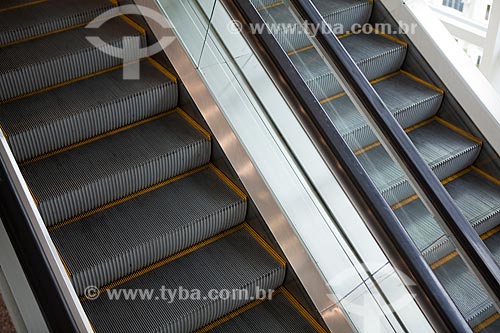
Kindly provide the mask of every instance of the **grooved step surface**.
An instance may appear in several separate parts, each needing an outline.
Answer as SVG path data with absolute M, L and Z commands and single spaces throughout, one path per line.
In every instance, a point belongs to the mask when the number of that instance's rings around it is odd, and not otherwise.
M 497 226 L 500 222 L 500 186 L 496 184 L 474 171 L 471 171 L 445 185 L 445 187 L 454 200 L 456 205 L 479 234 L 482 234 Z M 452 252 L 455 248 L 448 238 L 444 234 L 437 222 L 430 214 L 421 201 L 418 199 L 394 211 L 407 230 L 419 249 L 429 263 L 433 263 Z
M 399 74 L 395 76 L 374 84 L 374 88 L 380 96 L 388 108 L 398 121 L 403 128 L 407 128 L 435 115 L 442 101 L 443 95 L 432 89 L 414 80 L 403 74 Z M 355 107 L 348 96 L 344 95 L 322 105 L 331 118 L 336 127 L 349 145 L 351 149 L 357 150 L 378 141 L 375 135 L 361 114 Z
M 210 141 L 182 117 L 179 113 L 175 112 L 164 117 L 82 146 L 21 167 L 22 172 L 35 197 L 39 203 L 39 209 L 45 223 L 49 226 L 108 203 L 202 165 L 208 163 L 211 151 Z
M 82 295 L 86 287 L 91 286 L 101 287 L 107 284 L 197 243 L 203 240 L 243 222 L 246 212 L 246 202 L 221 180 L 212 169 L 208 168 L 187 177 L 88 217 L 55 230 L 50 233 L 72 276 L 72 280 L 78 294 Z
M 34 5 L 22 7 L 14 10 L 4 12 L 0 12 L 0 45 L 5 44 L 58 30 L 72 26 L 89 22 L 104 12 L 114 7 L 111 1 L 107 0 L 51 0 Z
M 481 149 L 481 145 L 461 135 L 447 127 L 437 121 L 433 121 L 430 123 L 411 131 L 408 135 L 420 153 L 422 157 L 429 165 L 436 175 L 441 180 L 454 174 L 470 166 L 476 159 Z M 414 192 L 407 179 L 399 167 L 386 152 L 382 146 L 377 146 L 357 156 L 360 162 L 390 205 L 392 205 L 405 199 L 414 194 Z
M 393 72 L 399 70 L 406 56 L 406 47 L 402 45 L 377 34 L 355 34 L 343 38 L 340 40 L 343 45 L 369 81 Z M 290 58 L 316 97 L 320 100 L 334 95 L 342 91 L 339 83 L 316 49 L 312 48 L 298 53 L 292 54 Z
M 0 49 L 0 56 L 3 60 L 0 64 L 0 100 L 6 100 L 38 90 L 122 64 L 123 58 L 113 56 L 108 54 L 113 46 L 122 49 L 124 40 L 128 42 L 133 38 L 140 38 L 143 46 L 145 42 L 145 36 L 118 17 L 105 23 L 101 29 L 88 29 L 84 27 L 70 30 L 30 41 L 6 47 Z M 99 36 L 102 40 L 99 45 L 93 45 L 85 38 L 89 36 Z
M 435 273 L 461 312 L 472 327 L 477 325 L 485 320 L 496 312 L 489 298 L 479 282 L 465 264 L 458 256 L 443 265 L 435 269 Z M 485 244 L 490 250 L 498 263 L 500 263 L 500 234 L 498 233 L 485 240 Z
M 304 31 L 301 23 L 297 22 L 297 18 L 287 2 L 283 4 L 260 10 L 260 14 L 271 29 L 280 44 L 287 52 L 305 47 L 311 44 L 306 32 Z M 368 1 L 346 0 L 337 1 L 325 0 L 315 0 L 313 2 L 326 21 L 331 27 L 336 34 L 342 34 L 348 31 L 351 31 L 354 24 L 365 24 L 370 18 L 372 8 L 372 4 Z M 262 1 L 257 1 L 253 0 L 253 4 L 258 8 L 262 7 Z
M 299 332 L 304 333 L 315 333 L 317 332 L 311 325 L 297 310 L 282 293 L 274 296 L 272 300 L 264 302 L 260 304 L 232 319 L 220 325 L 209 331 L 213 333 L 285 333 Z
M 42 93 L 23 98 L 6 104 L 0 104 L 0 124 L 7 135 L 9 144 L 17 160 L 23 161 L 58 149 L 155 115 L 175 107 L 178 100 L 177 85 L 155 67 L 149 60 L 141 61 L 140 69 L 141 73 L 139 80 L 123 80 L 123 69 L 121 68 Z
M 257 287 L 263 290 L 275 289 L 282 284 L 285 274 L 285 269 L 244 229 L 235 232 L 200 249 L 121 285 L 113 290 L 144 288 L 155 290 L 155 295 L 161 299 L 150 301 L 140 301 L 109 300 L 106 291 L 96 300 L 82 302 L 83 306 L 97 332 L 113 333 L 159 332 L 187 333 L 199 328 L 251 301 L 245 297 L 225 297 L 215 300 L 205 299 L 211 290 L 226 290 L 231 292 L 235 290 L 249 290 L 247 297 L 251 297 Z M 175 300 L 170 304 L 162 299 L 159 292 L 162 286 L 167 290 L 177 290 L 181 287 L 188 290 L 198 289 L 202 299 Z

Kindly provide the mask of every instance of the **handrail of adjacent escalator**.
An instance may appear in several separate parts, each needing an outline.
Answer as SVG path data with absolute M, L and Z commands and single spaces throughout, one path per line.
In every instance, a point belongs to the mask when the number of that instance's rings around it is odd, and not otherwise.
M 266 29 L 256 37 L 294 93 L 300 101 L 334 156 L 371 210 L 376 221 L 387 235 L 410 274 L 425 295 L 418 300 L 436 330 L 446 332 L 473 332 L 424 259 L 406 231 L 396 217 L 390 207 L 369 178 L 354 154 L 347 145 L 317 99 L 312 93 L 285 52 L 275 38 L 270 30 Z M 394 147 L 394 152 L 405 169 L 410 172 L 410 179 L 417 182 L 417 189 L 420 195 L 424 194 L 427 202 L 438 215 L 444 228 L 458 245 L 460 253 L 479 275 L 486 288 L 496 301 L 498 294 L 499 269 L 491 255 L 476 233 L 458 210 L 449 195 L 434 174 L 421 158 L 416 149 L 334 34 L 330 30 L 329 34 L 317 36 L 317 41 L 331 58 L 332 66 L 339 75 L 342 86 L 368 119 L 372 126 L 381 130 L 384 146 Z M 295 6 L 304 20 L 316 26 L 328 26 L 310 0 L 290 0 Z M 249 0 L 232 0 L 247 24 L 257 26 L 266 24 Z
M 473 271 L 492 299 L 498 312 L 500 308 L 500 268 L 489 250 L 471 225 L 457 207 L 449 194 L 434 173 L 422 158 L 414 145 L 352 59 L 330 28 L 328 33 L 316 35 L 317 44 L 325 51 L 327 60 L 339 78 L 342 86 L 365 117 L 379 138 L 382 144 L 403 169 L 421 199 L 435 216 L 441 227 L 449 236 L 453 240 L 458 252 L 469 268 Z M 318 26 L 328 26 L 321 14 L 310 0 L 290 0 L 304 20 Z
M 6 161 L 2 158 L 0 162 L 0 218 L 7 232 L 28 281 L 37 301 L 48 327 L 51 332 L 80 332 L 77 325 L 60 287 L 48 262 L 36 233 L 33 229 L 32 225 L 20 198 L 19 197 L 15 185 L 6 165 Z

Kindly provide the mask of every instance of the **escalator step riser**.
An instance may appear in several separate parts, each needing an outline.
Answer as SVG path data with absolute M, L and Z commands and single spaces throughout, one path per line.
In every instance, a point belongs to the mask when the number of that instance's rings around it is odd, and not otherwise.
M 70 13 L 66 16 L 58 17 L 53 17 L 49 20 L 32 25 L 19 26 L 14 28 L 15 29 L 0 30 L 0 46 L 22 40 L 49 33 L 70 27 L 86 23 L 91 21 L 104 12 L 115 7 L 111 1 L 102 1 L 100 8 L 94 8 L 86 11 L 74 13 Z M 16 15 L 18 10 L 10 11 L 6 13 L 11 16 Z M 22 16 L 18 20 L 24 20 L 27 18 Z M 35 10 L 39 8 L 33 6 Z
M 84 109 L 79 112 L 47 123 L 42 126 L 32 127 L 27 130 L 8 136 L 9 144 L 17 161 L 24 161 L 80 142 L 93 137 L 158 114 L 175 107 L 178 101 L 178 92 L 176 83 L 166 81 L 163 85 L 148 89 L 137 93 L 131 96 L 125 96 L 106 104 L 99 104 L 89 109 Z
M 89 48 L 80 50 L 74 53 L 69 53 L 63 56 L 54 58 L 42 63 L 37 63 L 0 74 L 0 100 L 6 100 L 20 96 L 68 81 L 123 64 L 123 59 L 109 55 L 112 51 L 114 47 L 121 48 L 124 41 L 141 36 L 141 46 L 146 44 L 145 36 L 137 32 L 135 36 L 127 36 L 120 39 L 108 42 L 109 44 L 99 46 L 98 48 Z
M 187 290 L 198 290 L 202 299 L 174 299 L 173 303 L 168 304 L 165 300 L 147 301 L 110 300 L 105 292 L 96 300 L 82 302 L 83 306 L 97 332 L 119 333 L 146 331 L 187 333 L 198 329 L 252 301 L 256 290 L 275 290 L 283 283 L 285 276 L 285 268 L 272 256 L 245 230 L 240 230 L 233 233 L 167 264 L 116 287 L 115 289 L 141 289 L 145 286 L 158 292 L 162 287 L 168 290 L 177 290 L 180 286 Z M 220 291 L 229 291 L 231 296 L 233 290 L 247 290 L 234 297 L 222 297 L 215 299 L 206 298 L 211 290 Z
M 78 191 L 72 193 L 68 193 L 64 196 L 55 198 L 48 201 L 40 202 L 38 207 L 45 224 L 48 226 L 61 222 L 85 212 L 136 192 L 160 182 L 198 167 L 209 162 L 211 153 L 211 146 L 210 141 L 204 140 L 152 161 L 144 161 L 144 163 L 132 169 L 97 180 L 93 183 L 87 184 L 83 184 Z
M 84 293 L 85 289 L 89 286 L 95 286 L 99 288 L 130 274 L 142 268 L 152 264 L 179 251 L 191 246 L 209 237 L 211 237 L 240 223 L 244 220 L 247 208 L 245 202 L 241 202 L 226 211 L 215 212 L 214 214 L 206 218 L 202 219 L 182 230 L 177 230 L 175 234 L 160 235 L 155 239 L 144 245 L 131 249 L 121 255 L 92 269 L 72 275 L 72 282 L 76 292 L 81 297 Z
M 399 70 L 406 56 L 406 47 L 401 46 L 381 56 L 365 60 L 357 63 L 357 64 L 368 80 L 372 80 L 386 75 Z M 333 73 L 329 73 L 308 81 L 307 84 L 318 100 L 322 100 L 335 95 L 343 91 L 343 90 Z
M 442 103 L 442 95 L 435 95 L 435 96 L 424 101 L 416 103 L 409 107 L 397 110 L 392 113 L 402 128 L 408 128 L 434 116 Z M 378 139 L 366 121 L 364 125 L 342 135 L 343 136 L 350 148 L 354 151 L 361 149 L 375 143 Z
M 431 167 L 436 176 L 441 180 L 442 180 L 468 167 L 474 163 L 478 157 L 481 149 L 481 145 L 477 145 L 463 152 L 458 156 L 456 156 L 452 159 Z M 406 178 L 405 181 L 395 184 L 381 193 L 390 205 L 393 205 L 415 194 L 413 188 L 410 184 Z
M 117 133 L 29 164 L 21 166 L 21 170 L 34 196 L 38 202 L 38 208 L 47 226 L 59 223 L 127 196 L 208 163 L 211 155 L 211 141 L 208 133 L 200 131 L 189 117 L 181 111 L 166 113 L 159 117 Z

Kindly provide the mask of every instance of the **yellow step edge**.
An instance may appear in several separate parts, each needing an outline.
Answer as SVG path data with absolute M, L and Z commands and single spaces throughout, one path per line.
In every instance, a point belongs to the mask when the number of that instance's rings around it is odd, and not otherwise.
M 30 6 L 46 2 L 49 0 L 35 0 L 37 1 L 33 1 L 21 4 L 8 7 L 4 8 L 0 8 L 0 13 L 1 13 L 16 9 Z
M 155 190 L 182 179 L 209 168 L 208 164 L 171 178 L 169 179 L 144 189 L 121 198 L 102 206 L 96 208 L 72 218 L 57 224 L 47 227 L 50 232 L 88 217 L 128 201 Z
M 499 185 L 500 187 L 500 180 L 486 172 L 482 170 L 475 166 L 473 166 L 470 168 L 482 176 L 486 178 L 497 185 Z
M 245 305 L 216 320 L 213 322 L 193 332 L 195 333 L 205 333 L 235 318 L 257 306 L 265 302 L 265 299 L 259 299 Z M 279 292 L 275 291 L 273 294 L 273 298 Z
M 58 254 L 60 261 L 61 259 L 61 263 L 62 263 L 69 278 L 72 278 L 72 274 L 69 269 L 65 261 L 58 250 L 56 249 L 57 254 Z
M 496 321 L 500 319 L 500 315 L 499 313 L 495 313 L 484 321 L 473 328 L 473 332 L 477 333 L 484 329 L 495 322 Z
M 385 75 L 376 79 L 369 81 L 371 85 L 373 85 L 396 76 L 402 71 L 397 71 Z M 337 94 L 326 98 L 325 98 L 320 101 L 321 104 L 324 104 L 344 96 L 347 94 L 345 92 L 341 92 Z
M 168 70 L 155 60 L 152 58 L 147 58 L 150 63 L 156 68 L 160 71 L 172 81 L 175 83 L 177 83 L 177 77 Z
M 472 171 L 474 167 L 469 167 L 465 169 L 449 177 L 448 177 L 441 181 L 441 183 L 443 186 L 455 180 Z M 397 203 L 390 207 L 394 210 L 398 209 L 420 198 L 419 197 L 419 196 L 415 194 L 402 201 Z
M 278 290 L 288 299 L 288 300 L 311 325 L 318 333 L 328 333 L 328 331 L 323 328 L 316 320 L 300 303 L 288 290 L 283 287 Z
M 220 170 L 212 164 L 210 162 L 209 166 L 212 171 L 229 187 L 239 196 L 242 200 L 247 201 L 247 195 L 235 184 Z
M 256 8 L 257 11 L 267 10 L 272 8 L 280 6 L 286 4 L 282 1 L 279 1 L 269 5 Z
M 280 294 L 282 294 L 290 303 L 311 325 L 318 333 L 328 333 L 311 315 L 297 300 L 286 288 L 281 287 L 273 292 L 272 296 L 273 298 Z M 269 301 L 266 299 L 259 299 L 245 305 L 237 309 L 194 332 L 197 333 L 205 333 L 235 318 L 257 306 L 263 303 Z
M 145 29 L 133 20 L 128 17 L 129 16 L 123 15 L 118 16 L 125 22 L 136 30 L 143 35 L 146 35 L 146 29 Z
M 441 266 L 458 256 L 458 254 L 456 250 L 455 251 L 437 261 L 430 266 L 433 270 Z M 500 231 L 500 225 L 480 235 L 481 240 L 485 240 L 496 234 Z
M 244 227 L 246 230 L 270 255 L 284 268 L 286 267 L 286 260 L 282 258 L 280 254 L 276 251 L 254 230 L 246 223 L 244 223 Z
M 19 163 L 19 166 L 25 166 L 45 159 L 64 152 L 83 146 L 102 139 L 119 133 L 136 127 L 161 118 L 165 117 L 179 111 L 175 109 L 135 122 L 121 127 L 104 133 L 81 141 L 77 143 L 58 149 L 25 161 Z
M 445 91 L 442 89 L 427 81 L 426 81 L 419 77 L 411 73 L 404 70 L 399 71 L 406 76 L 412 79 L 417 82 L 422 84 L 435 91 L 443 95 L 445 94 Z
M 435 119 L 437 121 L 443 125 L 463 136 L 481 145 L 483 144 L 483 141 L 470 133 L 457 126 L 456 126 L 441 118 L 436 116 Z
M 286 54 L 289 56 L 291 56 L 299 53 L 304 52 L 308 50 L 313 49 L 314 47 L 313 45 L 309 45 L 304 47 L 303 47 L 296 50 L 291 51 Z
M 177 107 L 177 112 L 192 126 L 200 132 L 207 140 L 211 140 L 211 134 L 206 130 L 197 122 L 190 116 L 184 111 L 178 108 Z
M 382 32 L 374 28 L 373 30 L 375 34 L 376 34 L 387 39 L 392 41 L 405 47 L 406 48 L 408 48 L 408 43 L 401 40 L 400 39 L 388 34 Z
M 210 238 L 194 245 L 175 254 L 161 260 L 135 272 L 130 274 L 107 285 L 99 289 L 99 295 L 106 291 L 117 287 L 127 282 L 137 278 L 143 275 L 167 264 L 187 255 L 200 249 L 219 240 L 236 232 L 245 228 L 246 223 L 243 223 L 235 227 L 225 231 Z M 87 300 L 86 296 L 82 296 L 79 300 L 83 301 Z

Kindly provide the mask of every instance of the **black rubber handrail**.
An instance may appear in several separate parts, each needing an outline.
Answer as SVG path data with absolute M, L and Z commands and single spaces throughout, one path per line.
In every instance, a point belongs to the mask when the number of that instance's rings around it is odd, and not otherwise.
M 383 197 L 370 179 L 354 154 L 345 142 L 330 118 L 304 81 L 292 62 L 269 29 L 264 29 L 261 33 L 255 36 L 259 41 L 288 85 L 292 90 L 323 137 L 326 144 L 342 168 L 370 208 L 372 214 L 410 271 L 411 276 L 424 293 L 424 299 L 417 300 L 432 308 L 425 309 L 434 327 L 443 332 L 472 332 L 470 327 L 421 254 Z M 475 271 L 480 272 L 487 289 L 497 296 L 499 288 L 498 282 L 499 270 L 490 253 L 475 231 L 457 208 L 451 198 L 432 171 L 422 159 L 414 146 L 335 35 L 331 33 L 317 36 L 317 40 L 329 55 L 341 74 L 340 78 L 344 86 L 352 90 L 363 105 L 371 113 L 366 116 L 373 118 L 396 150 L 426 193 L 446 224 L 446 229 L 464 247 L 460 252 L 474 262 Z M 304 20 L 316 26 L 328 26 L 321 15 L 309 0 L 289 0 L 296 8 Z M 265 22 L 249 0 L 232 0 L 247 24 L 264 26 Z
M 0 160 L 0 218 L 2 222 L 33 293 L 50 332 L 71 333 L 80 332 L 73 317 L 60 286 L 57 282 L 42 248 L 41 244 L 32 226 L 26 211 L 17 193 L 12 179 L 7 170 L 4 160 Z

